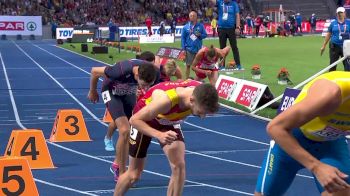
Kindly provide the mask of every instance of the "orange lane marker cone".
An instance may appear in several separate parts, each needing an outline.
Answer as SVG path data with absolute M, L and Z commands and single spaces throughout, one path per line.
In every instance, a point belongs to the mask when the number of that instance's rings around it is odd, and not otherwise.
M 38 196 L 39 194 L 31 171 L 29 167 L 28 161 L 24 158 L 18 157 L 10 157 L 12 158 L 4 157 L 0 157 L 0 178 L 2 181 L 0 184 L 0 195 L 10 195 L 33 196 Z
M 106 109 L 103 117 L 103 122 L 108 123 L 113 122 L 113 120 L 108 110 L 109 109 Z
M 88 132 L 86 128 L 85 122 L 81 111 L 76 109 L 66 109 L 62 110 L 59 110 L 56 116 L 51 135 L 49 140 L 52 142 L 62 142 L 83 141 L 91 141 Z
M 31 129 L 26 129 L 24 130 L 13 130 L 6 148 L 4 156 L 7 157 L 17 156 L 18 157 L 22 157 L 28 160 L 29 165 L 31 169 L 40 169 L 55 168 L 52 161 L 43 133 L 41 130 Z

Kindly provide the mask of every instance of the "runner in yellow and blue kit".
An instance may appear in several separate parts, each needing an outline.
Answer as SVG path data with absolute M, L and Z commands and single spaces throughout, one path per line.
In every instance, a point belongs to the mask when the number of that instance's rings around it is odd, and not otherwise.
M 284 194 L 292 182 L 297 172 L 304 167 L 313 173 L 317 185 L 319 190 L 323 196 L 332 194 L 346 196 L 350 195 L 350 161 L 349 148 L 345 136 L 350 134 L 350 72 L 333 71 L 322 75 L 313 80 L 304 87 L 292 106 L 272 120 L 267 127 L 267 131 L 274 141 L 272 141 L 267 155 L 264 161 L 258 178 L 255 195 L 274 196 Z

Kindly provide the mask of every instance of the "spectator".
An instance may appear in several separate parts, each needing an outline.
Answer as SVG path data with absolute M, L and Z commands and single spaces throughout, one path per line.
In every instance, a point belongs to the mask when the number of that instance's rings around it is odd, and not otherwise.
M 152 26 L 151 28 L 152 24 L 152 19 L 149 15 L 147 18 L 146 16 L 145 23 L 146 24 L 148 31 L 148 36 L 152 36 L 153 32 L 152 34 Z
M 165 23 L 163 19 L 160 23 L 160 29 L 159 27 L 160 37 L 161 35 L 162 37 L 165 32 Z
M 296 20 L 295 15 L 291 15 L 289 18 L 290 22 L 290 29 L 291 35 L 293 35 L 294 37 L 296 30 Z
M 52 39 L 56 39 L 56 33 L 57 25 L 55 21 L 52 21 L 51 26 Z
M 246 18 L 247 28 L 247 34 L 250 35 L 251 35 L 253 27 L 254 23 L 253 25 L 253 21 L 249 13 Z
M 261 16 L 259 15 L 255 18 L 254 22 L 255 30 L 255 36 L 258 37 L 260 32 L 260 28 L 262 24 L 263 21 L 262 20 Z
M 173 35 L 175 38 L 176 29 L 177 21 L 175 16 L 173 16 L 170 23 L 171 35 Z
M 269 16 L 265 16 L 267 17 L 264 17 L 263 21 L 263 25 L 265 33 L 265 37 L 268 37 L 270 33 L 270 31 L 268 27 L 268 25 L 270 21 L 270 20 Z
M 222 49 L 226 47 L 227 38 L 229 40 L 232 50 L 235 62 L 236 62 L 236 70 L 244 70 L 241 65 L 240 60 L 239 51 L 237 45 L 236 34 L 240 34 L 240 15 L 238 5 L 234 0 L 217 0 L 216 5 L 218 9 L 218 30 L 220 46 L 221 50 Z
M 244 29 L 246 22 L 244 17 L 240 16 L 240 35 L 244 37 Z
M 322 55 L 329 40 L 331 40 L 329 45 L 330 65 L 339 59 L 339 57 L 343 57 L 343 44 L 344 40 L 349 39 L 350 29 L 350 20 L 346 19 L 345 11 L 345 7 L 338 7 L 336 11 L 337 15 L 337 19 L 332 21 L 329 27 L 328 26 L 328 31 L 323 44 L 321 48 L 321 55 Z M 343 61 L 344 69 L 346 71 L 350 71 L 350 64 L 348 59 L 347 59 Z M 336 69 L 336 65 L 329 70 L 330 71 L 335 71 Z
M 297 12 L 296 17 L 296 30 L 297 34 L 298 32 L 302 33 L 302 17 L 299 12 L 298 14 Z
M 310 18 L 309 21 L 311 29 L 311 33 L 315 33 L 316 29 L 316 23 L 317 19 L 315 14 L 313 13 Z
M 186 51 L 186 56 L 185 60 L 186 66 L 186 79 L 189 78 L 190 74 L 190 67 L 192 64 L 194 58 L 197 53 L 202 47 L 203 41 L 201 41 L 207 37 L 207 33 L 206 32 L 203 24 L 198 22 L 197 19 L 197 14 L 195 11 L 191 11 L 189 15 L 189 20 L 190 20 L 183 28 L 181 38 L 181 45 L 182 49 Z
M 215 17 L 213 17 L 211 21 L 211 26 L 213 34 L 212 36 L 215 37 L 216 36 L 217 26 L 217 21 Z

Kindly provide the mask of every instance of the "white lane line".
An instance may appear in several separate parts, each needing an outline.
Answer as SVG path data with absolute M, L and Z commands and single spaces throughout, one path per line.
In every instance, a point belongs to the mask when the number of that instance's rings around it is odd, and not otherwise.
M 71 105 L 75 103 L 38 103 L 36 104 L 22 104 L 20 105 L 27 106 L 36 106 L 51 105 Z
M 26 129 L 25 125 L 24 127 L 20 120 L 17 108 L 11 88 L 11 84 L 10 84 L 6 69 L 6 67 L 3 60 L 1 52 L 0 53 L 0 58 L 4 72 L 5 78 L 6 78 L 6 82 L 7 84 L 12 106 L 16 120 L 17 124 L 23 129 Z M 45 181 L 35 178 L 34 179 L 35 181 L 52 186 L 63 189 L 87 195 L 96 196 L 98 195 L 94 194 L 93 194 L 85 192 L 67 187 L 59 185 Z
M 166 189 L 169 187 L 167 186 L 144 186 L 142 187 L 134 187 L 129 189 L 132 190 L 141 190 L 158 189 Z M 114 189 L 109 189 L 111 190 L 98 190 L 86 191 L 86 192 L 99 194 L 103 194 L 114 193 Z M 203 185 L 185 185 L 184 187 L 188 188 L 191 187 L 203 187 Z

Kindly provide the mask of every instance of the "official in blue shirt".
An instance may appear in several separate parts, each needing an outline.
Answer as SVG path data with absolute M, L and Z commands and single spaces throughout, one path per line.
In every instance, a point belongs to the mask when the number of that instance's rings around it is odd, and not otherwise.
M 350 31 L 350 20 L 346 19 L 345 11 L 344 7 L 338 7 L 336 12 L 337 16 L 336 20 L 333 20 L 328 28 L 328 31 L 323 44 L 321 48 L 321 55 L 322 55 L 329 40 L 331 40 L 329 45 L 330 65 L 339 59 L 339 57 L 343 57 L 343 41 L 349 39 Z M 350 71 L 350 66 L 349 59 L 347 59 L 343 61 L 344 69 L 346 71 Z M 329 69 L 329 71 L 334 71 L 336 70 L 336 66 L 335 66 Z
M 239 51 L 237 45 L 236 34 L 239 35 L 240 31 L 240 16 L 238 4 L 235 1 L 231 0 L 217 0 L 216 5 L 218 9 L 218 31 L 220 46 L 221 49 L 225 48 L 226 46 L 227 39 L 229 39 L 233 54 L 237 67 L 236 69 L 239 70 L 244 70 L 241 65 L 240 60 Z
M 181 38 L 181 45 L 182 49 L 186 51 L 186 56 L 185 60 L 186 66 L 186 78 L 189 78 L 190 72 L 190 68 L 192 64 L 193 60 L 197 53 L 202 47 L 202 40 L 206 38 L 207 34 L 205 28 L 203 24 L 198 22 L 197 19 L 197 14 L 195 11 L 191 11 L 189 15 L 189 20 L 190 20 L 183 28 Z

